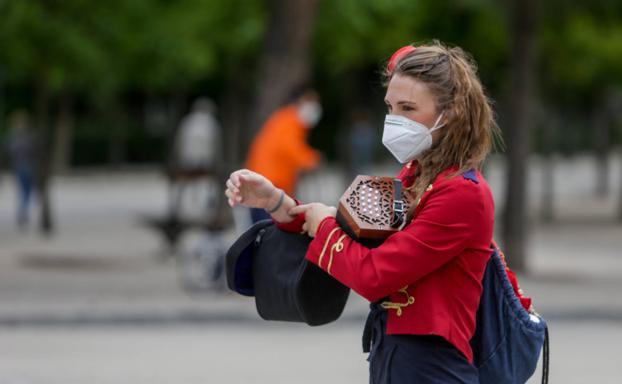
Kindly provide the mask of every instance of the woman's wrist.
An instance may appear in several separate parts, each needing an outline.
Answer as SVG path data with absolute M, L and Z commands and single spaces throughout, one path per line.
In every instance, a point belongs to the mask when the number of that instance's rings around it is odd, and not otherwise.
M 276 188 L 275 187 L 276 197 L 271 198 L 271 200 L 268 205 L 265 209 L 268 213 L 272 214 L 278 211 L 281 207 L 283 203 L 285 195 L 283 190 L 281 189 Z M 273 195 L 275 195 L 274 192 Z
M 296 216 L 291 216 L 288 212 L 290 209 L 297 205 L 296 201 L 281 190 L 277 188 L 277 193 L 271 198 L 270 203 L 273 205 L 269 205 L 266 210 L 272 217 L 276 221 L 280 223 L 287 223 L 292 221 Z M 269 210 L 271 208 L 274 210 Z

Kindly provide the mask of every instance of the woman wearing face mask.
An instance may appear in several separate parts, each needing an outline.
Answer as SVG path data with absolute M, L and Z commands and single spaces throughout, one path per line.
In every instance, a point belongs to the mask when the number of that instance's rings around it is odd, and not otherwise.
M 399 176 L 405 186 L 413 191 L 418 202 L 412 213 L 412 220 L 400 231 L 391 236 L 378 248 L 369 249 L 347 236 L 335 219 L 336 209 L 319 203 L 300 205 L 260 175 L 244 170 L 234 172 L 228 181 L 226 193 L 232 206 L 238 204 L 266 208 L 282 229 L 293 231 L 304 229 L 313 238 L 305 257 L 373 303 L 363 336 L 364 349 L 369 352 L 371 383 L 479 383 L 478 375 L 469 341 L 473 335 L 484 270 L 489 257 L 494 221 L 494 205 L 491 191 L 479 170 L 490 149 L 497 130 L 489 102 L 484 93 L 473 62 L 460 48 L 450 48 L 435 42 L 428 45 L 403 47 L 392 56 L 386 68 L 387 86 L 385 101 L 388 109 L 383 132 L 383 144 L 404 166 Z

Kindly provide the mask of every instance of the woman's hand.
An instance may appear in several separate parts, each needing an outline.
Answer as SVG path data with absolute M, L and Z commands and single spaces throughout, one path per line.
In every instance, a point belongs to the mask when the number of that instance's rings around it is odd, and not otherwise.
M 279 201 L 281 191 L 274 186 L 270 180 L 259 174 L 246 169 L 242 169 L 232 173 L 226 183 L 225 195 L 227 196 L 229 205 L 233 207 L 238 204 L 253 208 L 271 209 L 277 205 Z
M 335 217 L 337 212 L 335 207 L 325 205 L 321 203 L 308 203 L 310 204 L 299 205 L 292 208 L 288 211 L 289 215 L 295 216 L 301 213 L 305 213 L 305 223 L 303 226 L 303 230 L 307 232 L 310 237 L 315 237 L 319 224 L 327 217 Z

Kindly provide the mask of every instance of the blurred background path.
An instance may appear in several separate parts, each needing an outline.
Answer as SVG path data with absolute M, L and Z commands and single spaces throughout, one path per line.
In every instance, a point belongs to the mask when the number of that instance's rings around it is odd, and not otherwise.
M 163 245 L 156 233 L 139 224 L 141 214 L 164 212 L 166 186 L 159 173 L 144 170 L 113 173 L 92 172 L 57 178 L 55 192 L 59 233 L 49 240 L 13 229 L 13 192 L 8 182 L 0 184 L 0 384 L 71 383 L 316 383 L 363 383 L 368 379 L 365 357 L 360 351 L 360 337 L 367 304 L 353 293 L 345 313 L 336 323 L 319 328 L 261 321 L 256 314 L 253 301 L 222 290 L 189 294 L 182 289 L 179 264 L 163 255 Z M 622 229 L 615 219 L 615 200 L 593 198 L 589 187 L 591 164 L 587 157 L 558 162 L 555 175 L 560 215 L 554 224 L 544 225 L 533 219 L 530 228 L 529 276 L 520 276 L 521 285 L 534 299 L 537 310 L 549 320 L 551 337 L 551 383 L 619 383 L 622 376 L 622 362 L 617 346 L 622 343 Z M 337 169 L 326 168 L 302 182 L 303 198 L 336 201 L 345 183 Z M 500 206 L 503 165 L 494 160 L 487 173 Z M 541 169 L 535 159 L 530 165 L 535 198 Z M 200 238 L 200 233 L 188 234 L 180 246 Z M 323 181 L 321 190 L 310 187 L 311 182 Z M 390 174 L 392 167 L 382 167 L 376 172 Z M 225 236 L 229 242 L 235 235 L 233 231 Z M 621 175 L 614 166 L 612 177 Z M 538 207 L 534 197 L 531 207 Z

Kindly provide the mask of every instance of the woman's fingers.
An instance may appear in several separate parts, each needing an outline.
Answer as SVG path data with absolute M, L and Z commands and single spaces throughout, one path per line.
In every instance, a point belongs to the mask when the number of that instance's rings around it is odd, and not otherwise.
M 239 197 L 240 193 L 240 189 L 234 186 L 232 181 L 231 180 L 227 180 L 226 185 L 227 189 L 225 191 L 225 195 L 226 193 L 227 197 L 234 198 Z
M 227 180 L 226 184 L 227 188 L 225 191 L 225 195 L 228 197 L 229 201 L 229 205 L 233 207 L 236 203 L 241 203 L 243 200 L 240 189 L 234 186 L 234 182 L 230 180 Z
M 288 211 L 288 214 L 293 216 L 302 213 L 306 213 L 311 207 L 311 205 L 309 204 L 301 204 L 303 205 L 299 205 L 292 208 Z
M 261 203 L 262 199 L 268 198 L 268 190 L 272 185 L 266 178 L 261 175 L 246 169 L 241 169 L 230 174 L 229 178 L 226 182 L 226 194 L 230 201 L 230 205 L 242 204 L 246 205 L 249 204 L 254 205 Z
M 250 173 L 251 172 L 246 169 L 242 169 L 235 171 L 231 174 L 229 179 L 232 181 L 233 185 L 237 187 L 238 189 L 241 185 L 241 181 L 240 178 Z
M 251 172 L 247 172 L 247 173 L 240 174 L 239 177 L 240 185 L 244 183 L 246 183 L 258 185 L 263 181 L 263 176 L 261 176 L 255 173 Z
M 239 193 L 239 188 L 235 186 L 232 180 L 230 179 L 226 181 L 227 190 L 231 190 L 234 193 Z
M 228 180 L 229 182 L 230 180 L 232 184 L 239 187 L 239 171 L 236 171 L 231 174 Z
M 233 193 L 228 189 L 225 190 L 225 195 L 226 195 L 229 206 L 234 207 L 235 204 L 234 201 Z

